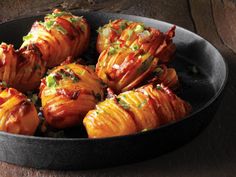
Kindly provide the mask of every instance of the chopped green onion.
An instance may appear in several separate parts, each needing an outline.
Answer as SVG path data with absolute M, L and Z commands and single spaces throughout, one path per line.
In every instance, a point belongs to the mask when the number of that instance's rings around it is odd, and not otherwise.
M 118 98 L 117 99 L 118 103 L 125 109 L 126 109 L 126 110 L 130 108 L 130 107 L 125 101 L 121 100 Z
M 55 29 L 63 34 L 67 34 L 67 30 L 65 30 L 62 26 L 57 24 L 56 26 L 55 24 Z
M 136 33 L 140 33 L 144 31 L 144 26 L 140 25 L 137 25 L 134 30 Z
M 104 28 L 102 31 L 102 35 L 104 35 L 104 37 L 108 37 L 110 33 L 110 28 Z
M 6 81 L 2 81 L 1 80 L 0 85 L 4 87 L 8 87 L 8 83 L 7 85 Z
M 33 34 L 31 33 L 30 33 L 25 36 L 23 36 L 23 41 L 25 41 L 29 40 L 33 38 Z
M 54 24 L 56 22 L 52 20 L 44 22 L 44 27 L 48 30 L 50 30 Z
M 144 30 L 141 34 L 141 35 L 146 36 L 150 36 L 151 34 L 148 30 Z
M 161 85 L 158 85 L 156 86 L 157 90 L 162 90 L 162 89 Z
M 114 47 L 110 47 L 109 50 L 108 55 L 112 55 L 116 53 L 116 49 Z
M 46 15 L 46 18 L 53 19 L 58 18 L 56 17 L 60 17 L 64 15 L 73 15 L 69 12 L 62 11 L 62 12 L 55 13 L 49 14 Z
M 139 47 L 136 43 L 135 45 L 132 45 L 131 48 L 134 52 L 135 51 L 139 49 Z
M 103 28 L 101 27 L 100 27 L 96 30 L 98 33 L 102 33 Z
M 126 28 L 126 24 L 125 23 L 121 23 L 121 27 L 120 25 L 121 30 L 124 30 Z
M 55 78 L 54 75 L 50 75 L 46 77 L 46 85 L 49 87 L 53 87 L 57 86 L 57 83 Z
M 146 71 L 150 66 L 154 58 L 155 57 L 151 56 L 143 62 L 140 67 L 140 68 L 137 69 L 138 74 L 140 74 Z

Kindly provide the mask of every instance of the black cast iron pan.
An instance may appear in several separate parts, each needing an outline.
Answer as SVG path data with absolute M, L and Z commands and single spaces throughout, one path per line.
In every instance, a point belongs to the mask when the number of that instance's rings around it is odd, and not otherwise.
M 177 27 L 174 41 L 177 46 L 177 51 L 176 58 L 171 65 L 175 67 L 181 80 L 181 88 L 178 93 L 180 97 L 190 102 L 193 107 L 193 113 L 182 120 L 156 129 L 127 136 L 98 139 L 88 139 L 83 137 L 67 138 L 31 137 L 0 132 L 0 160 L 7 162 L 30 167 L 49 169 L 86 169 L 106 167 L 128 163 L 136 162 L 142 160 L 155 157 L 176 148 L 190 140 L 200 132 L 209 122 L 212 118 L 219 104 L 220 100 L 227 78 L 227 67 L 220 53 L 207 41 L 195 34 L 180 27 Z M 88 51 L 83 57 L 92 63 L 96 63 L 97 57 L 94 47 L 96 36 L 96 29 L 110 20 L 120 18 L 136 21 L 142 21 L 148 26 L 159 28 L 161 31 L 165 31 L 173 25 L 167 23 L 152 19 L 136 16 L 98 12 L 82 12 L 76 9 L 73 13 L 84 16 L 91 25 L 92 33 L 92 37 L 91 46 Z M 16 48 L 22 43 L 22 36 L 26 35 L 35 19 L 43 19 L 39 16 L 11 21 L 0 25 L 0 41 L 15 44 Z

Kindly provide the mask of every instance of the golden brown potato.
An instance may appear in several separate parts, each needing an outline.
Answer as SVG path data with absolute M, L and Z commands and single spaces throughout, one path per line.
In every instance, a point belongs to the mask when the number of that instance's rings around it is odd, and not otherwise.
M 8 45 L 4 43 L 3 42 L 0 46 L 0 80 L 6 82 L 8 86 L 13 87 L 20 91 L 24 92 L 32 90 L 38 87 L 40 83 L 40 80 L 43 76 L 45 72 L 45 62 L 41 60 L 41 57 L 40 52 L 32 48 L 24 49 L 21 50 L 16 52 L 13 47 L 13 45 Z
M 54 68 L 48 76 L 42 80 L 40 88 L 41 96 L 43 111 L 45 118 L 49 125 L 56 128 L 64 128 L 73 126 L 77 125 L 81 123 L 83 118 L 89 110 L 93 109 L 97 103 L 103 99 L 104 95 L 103 90 L 103 86 L 101 80 L 98 78 L 93 70 L 87 66 L 79 65 L 81 64 L 72 63 L 70 64 L 65 64 L 61 66 Z
M 161 125 L 166 124 L 180 119 L 189 114 L 191 109 L 190 105 L 181 99 L 171 92 L 168 88 L 161 85 L 157 85 L 154 87 L 151 83 L 135 90 L 124 92 L 117 96 L 114 95 L 110 98 L 98 104 L 95 109 L 88 112 L 83 121 L 83 123 L 87 131 L 89 138 L 97 138 L 117 136 L 132 134 L 134 133 L 159 127 Z
M 28 35 L 24 37 L 24 42 L 21 47 L 22 48 L 33 45 L 37 47 L 40 51 L 42 55 L 42 60 L 46 61 L 47 67 L 53 67 L 59 65 L 63 61 L 69 56 L 73 57 L 73 58 L 78 56 L 82 54 L 87 48 L 89 42 L 90 32 L 90 28 L 85 18 L 72 15 L 71 13 L 62 11 L 55 9 L 52 14 L 49 14 L 44 18 L 44 22 L 40 22 L 36 21 L 33 25 Z
M 39 121 L 38 115 L 35 106 L 28 100 L 26 96 L 16 90 L 12 88 L 6 88 L 0 87 L 0 130 L 3 131 L 16 134 L 31 135 L 33 135 L 38 127 Z
M 146 54 L 148 52 L 155 57 L 159 58 L 159 62 L 166 63 L 170 61 L 173 57 L 175 53 L 176 47 L 172 40 L 175 34 L 175 25 L 171 28 L 165 33 L 163 33 L 157 29 L 149 27 L 144 26 L 143 23 L 138 22 L 134 22 L 121 19 L 119 19 L 110 22 L 102 27 L 99 28 L 98 33 L 99 31 L 97 42 L 97 51 L 100 53 L 106 49 L 110 46 L 117 47 L 117 46 L 121 47 L 125 46 L 130 48 L 134 50 L 142 49 Z
M 164 65 L 157 66 L 158 58 L 154 58 L 150 53 L 145 53 L 141 50 L 133 51 L 129 48 L 124 47 L 116 49 L 112 46 L 102 52 L 98 60 L 96 67 L 96 72 L 99 78 L 100 78 L 111 88 L 117 93 L 130 90 L 138 86 L 142 83 L 147 80 L 154 83 L 162 83 L 166 86 L 172 88 L 176 88 L 178 84 L 178 77 L 176 71 L 172 68 L 168 68 Z

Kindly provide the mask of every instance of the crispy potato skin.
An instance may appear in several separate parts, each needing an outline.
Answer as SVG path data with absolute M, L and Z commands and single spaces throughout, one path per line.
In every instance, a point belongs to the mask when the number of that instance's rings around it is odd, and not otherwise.
M 144 78 L 146 78 L 156 67 L 159 60 L 148 53 L 144 54 L 142 50 L 133 51 L 128 48 L 124 47 L 117 49 L 116 53 L 111 54 L 109 51 L 110 47 L 102 52 L 98 60 L 96 67 L 96 72 L 99 78 L 100 78 L 111 88 L 117 93 L 129 90 L 133 88 L 142 82 Z
M 24 42 L 21 47 L 22 48 L 32 45 L 36 46 L 40 51 L 42 55 L 42 59 L 46 62 L 47 67 L 53 67 L 59 65 L 63 61 L 69 56 L 73 57 L 73 58 L 78 56 L 82 54 L 86 50 L 88 46 L 90 35 L 90 28 L 85 18 L 72 15 L 71 13 L 63 12 L 55 8 L 52 15 L 46 16 L 44 20 L 44 24 L 36 21 L 33 25 L 28 35 L 31 35 L 30 39 L 25 41 Z
M 101 52 L 96 67 L 96 73 L 105 83 L 117 93 L 130 90 L 140 85 L 151 75 L 154 77 L 149 81 L 159 81 L 157 83 L 164 83 L 164 85 L 174 88 L 178 86 L 178 78 L 175 70 L 171 68 L 165 69 L 167 71 L 160 76 L 153 76 L 153 74 L 160 63 L 168 63 L 174 56 L 176 48 L 172 41 L 175 34 L 175 25 L 167 32 L 163 33 L 157 29 L 146 27 L 141 23 L 137 22 L 130 22 L 125 20 L 119 19 L 110 22 L 98 30 L 99 31 L 97 43 L 97 48 L 98 52 Z
M 121 47 L 126 46 L 131 48 L 136 47 L 143 50 L 146 54 L 148 52 L 155 57 L 159 58 L 159 63 L 168 63 L 172 59 L 176 51 L 176 47 L 172 40 L 175 34 L 175 25 L 171 28 L 165 33 L 163 33 L 157 29 L 149 27 L 145 27 L 142 23 L 138 22 L 133 22 L 121 19 L 111 21 L 107 24 L 100 28 L 99 28 L 98 32 L 97 45 L 97 49 L 98 53 L 103 53 L 101 52 L 109 47 L 117 44 Z
M 118 136 L 131 134 L 139 132 L 145 130 L 153 129 L 165 124 L 181 119 L 187 115 L 191 110 L 191 106 L 186 102 L 181 99 L 174 94 L 166 87 L 162 85 L 158 85 L 155 87 L 151 84 L 139 88 L 135 90 L 124 92 L 117 96 L 114 95 L 112 98 L 109 98 L 104 101 L 99 103 L 94 110 L 89 111 L 85 117 L 83 123 L 86 128 L 89 138 L 97 138 Z
M 104 90 L 101 80 L 97 77 L 94 71 L 89 67 L 74 63 L 66 64 L 56 67 L 52 71 L 47 77 L 42 80 L 40 87 L 40 93 L 42 102 L 43 112 L 47 122 L 53 127 L 58 128 L 65 128 L 75 126 L 81 123 L 83 118 L 89 110 L 93 109 L 98 101 L 103 100 L 104 94 L 103 92 Z M 47 81 L 49 77 L 54 78 L 55 85 L 51 87 L 49 81 Z
M 34 134 L 39 124 L 39 120 L 37 112 L 35 106 L 29 101 L 28 101 L 26 96 L 19 92 L 15 89 L 11 88 L 7 88 L 5 89 L 1 87 L 0 90 L 0 130 L 3 131 L 16 134 L 30 135 Z
M 15 88 L 20 91 L 25 92 L 35 89 L 39 86 L 40 82 L 40 80 L 43 76 L 45 72 L 46 68 L 45 67 L 45 62 L 41 60 L 39 51 L 38 51 L 34 49 L 28 49 L 26 50 L 24 49 L 17 51 L 14 50 L 13 45 L 8 45 L 4 43 L 3 42 L 0 46 L 0 80 L 4 81 L 6 82 L 8 86 Z

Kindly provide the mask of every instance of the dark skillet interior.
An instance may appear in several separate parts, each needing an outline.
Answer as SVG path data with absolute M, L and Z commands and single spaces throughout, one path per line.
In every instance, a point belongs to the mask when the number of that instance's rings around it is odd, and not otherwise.
M 174 67 L 177 71 L 181 81 L 181 87 L 177 93 L 182 98 L 188 101 L 193 107 L 193 111 L 191 115 L 180 121 L 157 129 L 128 136 L 91 140 L 86 138 L 77 138 L 81 136 L 68 134 L 69 137 L 78 137 L 76 138 L 56 138 L 34 137 L 16 135 L 0 132 L 0 160 L 21 165 L 38 168 L 57 169 L 84 169 L 105 167 L 138 161 L 157 156 L 173 149 L 183 144 L 198 134 L 210 121 L 219 103 L 221 93 L 225 85 L 227 76 L 227 70 L 226 65 L 222 57 L 216 49 L 204 39 L 182 28 L 177 27 L 174 41 L 177 46 L 177 53 L 174 61 L 170 65 Z M 97 34 L 96 29 L 113 19 L 122 18 L 135 21 L 142 21 L 148 26 L 159 28 L 161 31 L 165 31 L 172 25 L 167 23 L 151 19 L 135 16 L 97 12 L 86 12 L 74 11 L 75 14 L 84 16 L 88 21 L 91 26 L 92 36 L 89 49 L 82 57 L 87 60 L 89 64 L 95 64 L 98 56 L 95 50 L 95 43 Z M 0 25 L 0 41 L 14 44 L 17 49 L 22 42 L 22 37 L 27 34 L 32 25 L 35 20 L 42 20 L 42 16 L 17 20 L 6 23 Z M 77 130 L 71 132 L 76 134 Z

